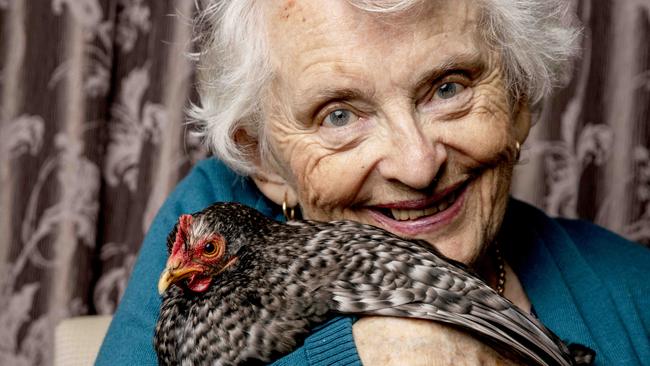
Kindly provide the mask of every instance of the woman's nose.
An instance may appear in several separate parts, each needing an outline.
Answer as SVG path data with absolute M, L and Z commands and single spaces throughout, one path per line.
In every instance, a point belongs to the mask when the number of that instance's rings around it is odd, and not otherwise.
M 385 180 L 398 181 L 407 186 L 414 189 L 424 189 L 431 186 L 447 159 L 447 152 L 443 145 L 435 139 L 429 138 L 422 134 L 420 130 L 414 127 L 393 132 L 388 140 L 388 146 L 378 166 L 379 172 Z

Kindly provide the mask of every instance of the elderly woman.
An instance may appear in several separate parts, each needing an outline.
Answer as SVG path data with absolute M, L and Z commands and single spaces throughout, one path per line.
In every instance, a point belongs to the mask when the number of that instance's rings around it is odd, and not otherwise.
M 281 219 L 283 204 L 301 213 L 303 218 L 318 220 L 350 219 L 377 226 L 404 237 L 423 239 L 448 256 L 472 266 L 494 289 L 523 309 L 534 314 L 563 339 L 596 349 L 598 364 L 638 364 L 650 360 L 649 252 L 604 230 L 582 222 L 550 219 L 538 210 L 508 197 L 512 171 L 531 126 L 530 110 L 557 84 L 565 79 L 576 47 L 577 31 L 563 0 L 426 0 L 307 0 L 265 1 L 214 1 L 201 16 L 200 88 L 201 102 L 192 112 L 202 124 L 206 140 L 218 158 L 204 161 L 181 183 L 162 208 L 145 241 L 129 285 L 99 356 L 98 364 L 155 364 L 152 336 L 160 302 L 155 285 L 166 260 L 165 238 L 180 214 L 200 210 L 214 201 L 237 201 L 254 207 L 264 214 Z M 356 321 L 339 317 L 316 330 L 297 351 L 280 360 L 278 364 L 346 364 L 350 363 L 383 364 L 433 363 L 435 357 L 459 362 L 457 356 L 469 359 L 482 352 L 462 335 L 443 326 L 414 320 L 367 317 Z

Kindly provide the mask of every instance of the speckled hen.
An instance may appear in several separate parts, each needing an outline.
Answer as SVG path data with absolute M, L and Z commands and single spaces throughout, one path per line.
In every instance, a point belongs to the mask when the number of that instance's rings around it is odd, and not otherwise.
M 450 324 L 473 334 L 503 353 L 526 364 L 553 365 L 573 365 L 567 347 L 533 317 L 521 311 L 468 271 L 463 265 L 445 258 L 426 242 L 405 240 L 378 228 L 349 221 L 325 222 L 296 221 L 285 224 L 276 222 L 248 207 L 232 203 L 217 203 L 201 212 L 182 216 L 168 239 L 169 260 L 158 284 L 163 301 L 155 335 L 155 345 L 161 365 L 235 365 L 269 361 L 296 348 L 313 326 L 335 314 L 366 314 L 427 319 Z

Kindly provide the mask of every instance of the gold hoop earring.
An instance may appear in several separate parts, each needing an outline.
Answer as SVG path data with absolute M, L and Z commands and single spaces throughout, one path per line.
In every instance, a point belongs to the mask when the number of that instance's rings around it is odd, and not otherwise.
M 282 204 L 282 208 L 283 214 L 286 220 L 286 221 L 290 221 L 294 220 L 295 216 L 295 209 L 292 207 L 288 207 L 287 202 L 287 195 L 285 192 L 285 196 Z
M 520 157 L 521 149 L 521 143 L 520 145 L 519 141 L 515 141 L 515 152 L 516 150 L 515 157 L 515 161 L 518 161 Z

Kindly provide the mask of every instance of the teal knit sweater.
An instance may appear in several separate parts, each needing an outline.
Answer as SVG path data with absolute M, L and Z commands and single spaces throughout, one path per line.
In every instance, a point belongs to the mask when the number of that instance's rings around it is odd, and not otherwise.
M 597 351 L 597 365 L 650 365 L 650 250 L 586 222 L 550 218 L 536 208 L 512 199 L 509 204 L 502 230 L 505 256 L 519 277 L 541 321 L 566 341 L 584 344 Z M 178 186 L 163 205 L 146 236 L 127 288 L 115 315 L 96 361 L 96 365 L 157 365 L 153 344 L 153 332 L 160 304 L 156 288 L 157 280 L 166 262 L 166 237 L 180 214 L 198 211 L 217 201 L 235 201 L 254 207 L 267 216 L 282 220 L 280 209 L 264 198 L 250 180 L 237 176 L 220 162 L 210 158 L 198 164 Z M 361 365 L 352 336 L 353 317 L 336 317 L 316 328 L 300 348 L 274 363 L 278 365 Z

